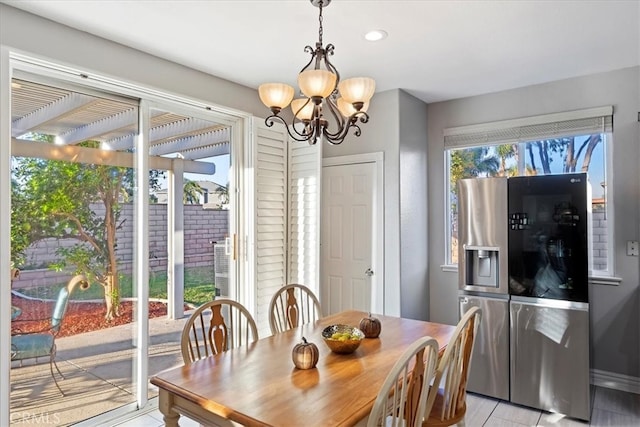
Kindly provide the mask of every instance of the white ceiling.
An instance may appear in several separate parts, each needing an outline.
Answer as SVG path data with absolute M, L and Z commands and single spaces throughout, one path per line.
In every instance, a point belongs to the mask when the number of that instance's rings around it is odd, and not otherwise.
M 332 61 L 344 78 L 360 75 L 374 77 L 378 91 L 401 88 L 428 103 L 475 95 L 632 66 L 640 65 L 640 0 L 592 0 L 574 1 L 516 0 L 488 1 L 334 0 L 324 11 L 324 42 L 336 45 Z M 305 0 L 254 0 L 212 1 L 172 0 L 157 1 L 113 0 L 22 0 L 2 2 L 67 25 L 253 88 L 266 81 L 281 81 L 294 85 L 297 74 L 309 59 L 303 47 L 316 44 L 318 33 L 318 9 Z M 363 39 L 363 34 L 370 29 L 385 29 L 390 37 L 376 44 Z

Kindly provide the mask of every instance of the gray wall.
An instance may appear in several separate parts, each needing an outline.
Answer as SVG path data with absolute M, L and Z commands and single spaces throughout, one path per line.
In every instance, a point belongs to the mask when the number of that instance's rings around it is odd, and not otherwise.
M 427 185 L 427 149 L 425 137 L 427 133 L 427 104 L 403 91 L 399 91 L 399 110 L 400 133 L 399 144 L 400 152 L 399 180 L 400 202 L 400 295 L 402 316 L 422 320 L 428 320 L 429 293 L 428 286 L 428 239 L 427 220 L 428 216 Z
M 640 66 L 610 72 L 548 83 L 501 92 L 432 104 L 428 105 L 429 189 L 428 197 L 431 205 L 429 221 L 430 318 L 437 322 L 456 323 L 457 272 L 445 272 L 439 267 L 445 263 L 445 210 L 440 202 L 444 199 L 443 129 L 452 127 L 609 105 L 614 106 L 613 161 L 613 182 L 609 184 L 610 194 L 615 211 L 613 216 L 614 238 L 615 276 L 622 278 L 620 286 L 590 285 L 592 357 L 591 368 L 640 378 L 640 267 L 639 258 L 626 256 L 626 240 L 640 240 L 640 142 L 638 116 L 640 109 Z
M 428 319 L 428 269 L 427 256 L 428 246 L 427 221 L 427 181 L 426 120 L 427 108 L 425 103 L 401 90 L 391 90 L 375 94 L 369 112 L 370 122 L 361 126 L 363 134 L 358 138 L 351 136 L 340 146 L 323 146 L 323 157 L 330 157 L 379 152 L 384 154 L 384 222 L 385 314 L 400 314 L 405 317 L 420 319 Z
M 333 146 L 326 144 L 322 147 L 324 157 L 330 157 L 352 155 L 367 153 L 382 152 L 384 156 L 384 258 L 385 313 L 393 315 L 400 315 L 400 273 L 399 269 L 400 261 L 400 230 L 399 215 L 400 211 L 399 172 L 399 103 L 400 95 L 398 89 L 374 94 L 368 113 L 370 117 L 369 123 L 361 125 L 362 135 L 358 138 L 350 134 L 341 145 Z

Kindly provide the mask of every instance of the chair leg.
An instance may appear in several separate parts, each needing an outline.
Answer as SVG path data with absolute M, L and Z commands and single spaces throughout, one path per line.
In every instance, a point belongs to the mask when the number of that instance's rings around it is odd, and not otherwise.
M 64 375 L 61 372 L 55 360 L 56 352 L 56 348 L 54 343 L 54 346 L 51 352 L 50 357 L 50 371 L 55 384 L 58 389 L 64 398 L 65 394 L 59 385 L 54 372 L 53 369 L 54 365 L 61 378 L 65 379 Z

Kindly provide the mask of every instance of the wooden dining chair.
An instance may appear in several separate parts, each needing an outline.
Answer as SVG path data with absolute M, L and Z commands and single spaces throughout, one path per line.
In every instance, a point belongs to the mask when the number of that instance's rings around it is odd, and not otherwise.
M 431 427 L 450 426 L 455 424 L 461 427 L 465 426 L 464 419 L 466 412 L 466 390 L 472 356 L 473 348 L 482 313 L 480 308 L 474 307 L 465 313 L 459 322 L 447 346 L 444 354 L 438 363 L 433 384 L 430 390 L 426 407 L 431 409 L 421 425 Z
M 197 360 L 217 354 L 221 352 L 257 341 L 258 337 L 256 324 L 251 314 L 241 303 L 228 299 L 218 299 L 205 303 L 197 308 L 184 325 L 181 337 L 181 352 L 185 364 L 189 364 Z
M 408 427 L 420 427 L 425 415 L 428 411 L 428 401 L 427 397 L 430 384 L 434 377 L 438 356 L 438 343 L 433 337 L 425 336 L 414 342 L 399 358 L 387 376 L 377 396 L 367 422 L 367 427 L 375 427 L 382 426 L 395 427 L 399 426 Z
M 299 326 L 304 324 L 313 322 L 321 318 L 321 307 L 319 301 L 313 292 L 306 286 L 299 284 L 291 284 L 282 287 L 273 296 L 270 302 L 269 308 L 270 318 L 270 326 L 272 334 L 276 334 Z

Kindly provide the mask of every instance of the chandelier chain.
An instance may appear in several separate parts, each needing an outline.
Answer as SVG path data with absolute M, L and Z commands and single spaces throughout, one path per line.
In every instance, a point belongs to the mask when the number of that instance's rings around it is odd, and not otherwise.
M 319 42 L 321 46 L 323 42 L 323 17 L 322 13 L 323 7 L 323 1 L 320 1 L 319 4 Z

